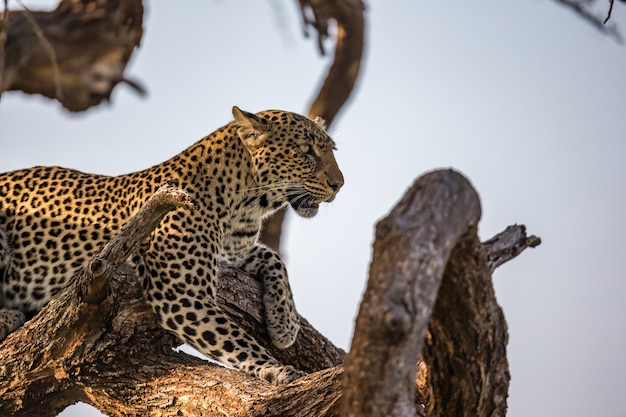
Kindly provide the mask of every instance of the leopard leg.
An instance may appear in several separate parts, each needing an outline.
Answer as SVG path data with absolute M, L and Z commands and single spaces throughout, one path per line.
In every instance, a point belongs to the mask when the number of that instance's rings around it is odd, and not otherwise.
M 257 243 L 253 245 L 245 255 L 230 263 L 250 274 L 256 275 L 262 279 L 264 290 L 263 299 L 267 328 L 273 342 L 278 348 L 287 348 L 293 344 L 300 328 L 300 322 L 289 284 L 287 271 L 283 261 L 278 254 L 262 244 Z
M 143 255 L 143 272 L 148 275 L 144 278 L 147 299 L 159 317 L 162 326 L 177 335 L 184 341 L 209 357 L 264 380 L 274 383 L 287 383 L 305 374 L 288 365 L 284 365 L 277 361 L 266 348 L 261 345 L 228 317 L 215 302 L 215 280 L 217 272 L 217 262 L 213 263 L 211 258 L 206 262 L 202 259 L 173 260 L 156 244 Z

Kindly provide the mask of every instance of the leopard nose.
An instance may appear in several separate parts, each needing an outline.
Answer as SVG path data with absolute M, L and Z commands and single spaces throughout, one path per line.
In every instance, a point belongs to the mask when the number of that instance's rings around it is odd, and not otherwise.
M 343 181 L 335 181 L 327 180 L 327 183 L 328 185 L 332 190 L 336 192 L 342 187 L 343 183 Z

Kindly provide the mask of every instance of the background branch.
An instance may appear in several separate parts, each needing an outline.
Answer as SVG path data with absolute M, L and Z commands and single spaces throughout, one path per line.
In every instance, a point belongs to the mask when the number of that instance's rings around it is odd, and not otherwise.
M 4 11 L 2 21 L 7 22 L 6 31 L 0 29 L 0 42 L 5 34 L 4 48 L 0 48 L 0 95 L 5 91 L 18 90 L 31 94 L 38 94 L 58 100 L 66 109 L 74 112 L 83 111 L 110 98 L 113 88 L 120 82 L 126 81 L 124 70 L 135 48 L 139 45 L 142 35 L 143 5 L 141 0 L 113 0 L 86 2 L 71 0 L 62 0 L 56 9 L 50 12 L 38 12 L 26 10 Z M 128 84 L 141 94 L 146 93 L 137 82 L 129 80 Z
M 600 17 L 590 10 L 589 5 L 594 1 L 568 0 L 553 0 L 557 3 L 572 11 L 593 27 L 602 33 L 612 38 L 621 45 L 623 41 L 622 35 L 614 25 L 607 26 L 606 23 L 609 19 L 612 10 L 613 2 L 611 1 L 609 5 L 609 9 L 607 17 L 605 18 Z
M 305 35 L 308 36 L 308 26 L 313 27 L 317 31 L 319 52 L 325 54 L 324 42 L 329 36 L 329 26 L 335 24 L 336 28 L 335 51 L 334 59 L 324 80 L 323 84 L 312 103 L 308 112 L 309 118 L 319 116 L 325 119 L 329 128 L 340 110 L 344 106 L 351 94 L 359 74 L 363 54 L 365 34 L 364 3 L 360 0 L 298 0 L 303 20 Z M 265 223 L 260 240 L 275 250 L 279 251 L 283 223 L 286 209 L 277 212 Z

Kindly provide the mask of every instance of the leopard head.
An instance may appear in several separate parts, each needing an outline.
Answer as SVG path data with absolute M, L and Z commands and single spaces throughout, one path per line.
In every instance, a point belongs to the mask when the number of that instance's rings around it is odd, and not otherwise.
M 266 194 L 268 201 L 275 207 L 288 203 L 301 217 L 312 217 L 317 214 L 320 203 L 332 201 L 344 183 L 344 179 L 333 154 L 335 144 L 325 131 L 325 123 L 319 118 L 313 120 L 295 113 L 277 110 L 270 110 L 252 114 L 233 106 L 233 113 L 239 137 L 250 155 L 252 162 L 251 168 L 257 184 Z

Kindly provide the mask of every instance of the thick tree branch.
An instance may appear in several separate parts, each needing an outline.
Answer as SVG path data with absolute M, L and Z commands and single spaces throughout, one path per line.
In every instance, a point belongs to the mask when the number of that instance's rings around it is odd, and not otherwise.
M 508 332 L 503 313 L 496 300 L 491 280 L 491 271 L 487 263 L 483 248 L 476 236 L 476 228 L 472 227 L 457 243 L 446 266 L 434 309 L 432 313 L 423 353 L 424 361 L 427 368 L 431 388 L 430 397 L 425 400 L 427 417 L 457 416 L 478 417 L 506 416 L 508 389 L 510 379 L 506 354 Z
M 419 178 L 385 219 L 378 223 L 369 280 L 357 320 L 351 350 L 346 359 L 343 386 L 342 416 L 410 416 L 424 413 L 428 416 L 505 416 L 509 376 L 506 355 L 507 329 L 503 314 L 496 301 L 491 282 L 491 273 L 496 267 L 518 255 L 525 247 L 538 245 L 541 241 L 534 236 L 526 238 L 524 226 L 513 226 L 482 245 L 477 238 L 477 227 L 481 211 L 478 195 L 466 179 L 454 171 L 437 171 Z
M 278 386 L 173 350 L 180 343 L 173 335 L 163 330 L 142 296 L 142 289 L 132 270 L 123 264 L 111 281 L 109 296 L 98 305 L 82 302 L 80 281 L 57 294 L 44 310 L 0 344 L 0 415 L 29 416 L 52 416 L 76 401 L 88 402 L 110 416 L 136 415 L 339 416 L 342 392 L 346 393 L 343 416 L 383 409 L 357 395 L 374 398 L 389 406 L 394 388 L 398 391 L 388 415 L 396 411 L 426 410 L 428 416 L 461 415 L 501 415 L 506 405 L 507 376 L 505 351 L 506 327 L 492 290 L 486 253 L 514 253 L 495 238 L 481 245 L 475 233 L 480 210 L 476 194 L 464 178 L 452 171 L 440 171 L 421 177 L 386 219 L 378 225 L 368 293 L 362 306 L 346 376 L 342 381 L 344 353 L 302 319 L 302 328 L 294 345 L 285 351 L 272 347 L 263 322 L 261 283 L 235 269 L 222 267 L 217 300 L 230 317 L 270 349 L 279 361 L 313 373 L 290 384 Z M 130 220 L 124 231 L 129 241 L 112 241 L 98 257 L 112 268 L 142 237 L 134 228 L 153 227 L 173 201 L 154 197 L 155 209 L 141 211 L 150 218 Z M 424 359 L 415 367 L 422 344 Z M 178 195 L 173 202 L 190 205 Z M 99 294 L 100 283 L 88 294 Z M 386 381 L 390 386 L 380 387 L 378 381 Z M 525 239 L 513 240 L 512 248 Z
M 31 416 L 53 416 L 77 400 L 92 404 L 110 416 L 158 414 L 165 415 L 217 413 L 220 407 L 233 415 L 251 415 L 253 408 L 262 409 L 277 395 L 273 386 L 244 374 L 171 350 L 181 342 L 160 327 L 155 316 L 142 297 L 142 290 L 131 270 L 123 266 L 111 282 L 110 297 L 103 299 L 109 276 L 158 223 L 168 211 L 178 207 L 191 209 L 193 205 L 186 194 L 169 185 L 161 188 L 101 251 L 71 285 L 56 295 L 38 315 L 8 337 L 0 346 L 0 415 Z M 223 268 L 219 290 L 221 306 L 268 346 L 272 346 L 262 324 L 261 284 L 233 269 Z M 302 330 L 295 344 L 286 351 L 271 347 L 277 359 L 311 372 L 341 364 L 345 354 L 302 320 Z M 322 375 L 299 380 L 286 396 L 301 397 L 313 387 L 334 387 L 337 383 L 336 372 L 328 371 Z M 311 415 L 318 415 L 318 407 L 311 407 Z
M 19 90 L 31 94 L 37 94 L 56 99 L 67 109 L 74 112 L 83 111 L 108 99 L 114 87 L 120 82 L 125 82 L 143 95 L 143 90 L 138 84 L 125 78 L 124 70 L 135 48 L 139 45 L 142 35 L 143 5 L 141 0 L 113 0 L 84 2 L 77 0 L 62 0 L 56 9 L 50 12 L 31 12 L 27 10 L 9 11 L 5 9 L 0 27 L 0 96 L 4 91 Z
M 357 320 L 352 347 L 345 364 L 343 416 L 407 416 L 416 414 L 415 395 L 416 367 L 423 345 L 428 323 L 434 307 L 442 277 L 452 250 L 462 237 L 474 229 L 480 217 L 480 203 L 477 195 L 469 183 L 460 175 L 452 171 L 441 171 L 424 176 L 412 186 L 387 217 L 378 223 L 370 277 Z

